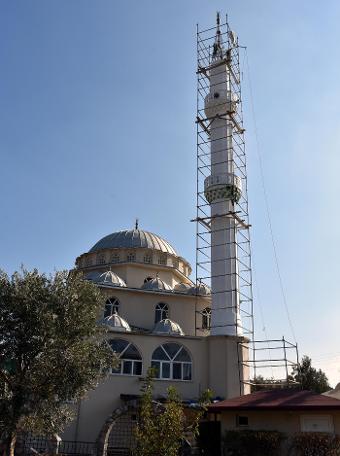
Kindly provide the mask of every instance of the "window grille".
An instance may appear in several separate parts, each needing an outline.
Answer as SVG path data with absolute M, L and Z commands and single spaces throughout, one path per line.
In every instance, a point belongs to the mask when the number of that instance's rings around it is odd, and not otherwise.
M 119 309 L 120 303 L 118 299 L 114 297 L 110 297 L 112 298 L 107 299 L 105 304 L 104 317 L 108 317 L 114 314 L 118 314 L 119 313 Z
M 184 347 L 175 343 L 167 343 L 160 346 L 153 352 L 151 366 L 155 371 L 155 378 L 166 380 L 177 380 L 190 381 L 192 378 L 192 361 L 190 355 Z
M 125 375 L 138 376 L 142 375 L 142 358 L 138 350 L 135 345 L 125 340 L 119 339 L 113 339 L 109 342 L 112 349 L 117 355 L 119 358 L 119 365 L 112 369 L 112 374 L 121 375 Z
M 167 304 L 163 303 L 159 303 L 156 305 L 155 312 L 155 323 L 159 323 L 158 322 L 167 318 L 168 318 L 169 313 L 169 309 Z

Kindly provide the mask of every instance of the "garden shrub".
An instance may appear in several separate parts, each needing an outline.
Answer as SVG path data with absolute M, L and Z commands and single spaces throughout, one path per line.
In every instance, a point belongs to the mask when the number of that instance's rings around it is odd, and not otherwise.
M 325 433 L 318 433 L 305 432 L 301 433 L 298 433 L 293 436 L 291 448 L 291 454 L 298 456 L 340 456 L 340 438 L 338 435 L 334 435 Z
M 277 431 L 265 431 L 243 430 L 229 430 L 231 431 L 226 431 L 223 442 L 225 456 L 272 456 L 279 455 L 279 452 L 284 435 Z

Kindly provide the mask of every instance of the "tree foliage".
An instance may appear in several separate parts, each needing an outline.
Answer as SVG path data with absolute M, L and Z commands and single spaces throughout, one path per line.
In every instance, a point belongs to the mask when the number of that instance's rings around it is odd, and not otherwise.
M 0 435 L 2 442 L 13 442 L 18 431 L 26 430 L 45 434 L 59 432 L 72 417 L 71 410 L 67 403 L 82 398 L 88 390 L 94 388 L 113 363 L 113 353 L 104 339 L 104 334 L 96 323 L 103 302 L 99 291 L 94 285 L 83 280 L 78 273 L 57 272 L 54 276 L 48 277 L 35 270 L 31 272 L 24 270 L 9 278 L 4 272 L 0 272 L 0 414 Z
M 296 382 L 300 383 L 302 389 L 306 390 L 313 391 L 320 394 L 327 391 L 331 389 L 326 374 L 320 369 L 318 370 L 312 367 L 312 360 L 308 356 L 304 356 L 301 361 L 298 367 L 293 369 L 292 376 Z
M 288 377 L 288 381 L 292 383 L 295 382 L 299 384 L 302 389 L 312 391 L 320 394 L 327 391 L 331 388 L 326 375 L 321 369 L 318 370 L 312 367 L 312 359 L 305 355 L 298 366 L 294 368 Z M 278 380 L 272 378 L 266 379 L 261 375 L 257 375 L 253 380 L 251 391 L 253 392 L 257 391 L 275 389 L 287 386 L 286 381 Z
M 153 369 L 149 369 L 147 376 L 142 387 L 142 393 L 139 410 L 139 415 L 135 433 L 136 441 L 136 445 L 134 451 L 134 456 L 177 456 L 184 441 L 185 431 L 190 431 L 194 436 L 198 436 L 199 425 L 199 421 L 207 409 L 207 406 L 211 401 L 213 394 L 210 390 L 204 391 L 199 401 L 199 408 L 196 410 L 192 408 L 191 413 L 185 413 L 181 400 L 175 388 L 171 385 L 167 391 L 167 401 L 163 404 L 158 403 L 153 400 Z
M 251 390 L 251 392 L 261 391 L 265 391 L 284 387 L 287 383 L 286 382 L 281 380 L 277 380 L 273 378 L 265 378 L 261 375 L 257 375 L 252 381 Z
M 139 413 L 139 417 L 136 429 L 136 446 L 134 450 L 134 454 L 140 456 L 177 456 L 184 436 L 184 425 L 185 419 L 182 405 L 178 395 L 174 387 L 168 387 L 168 394 L 166 404 L 161 405 L 153 401 L 152 397 L 153 389 L 153 370 L 149 369 L 146 379 L 142 388 L 142 394 Z

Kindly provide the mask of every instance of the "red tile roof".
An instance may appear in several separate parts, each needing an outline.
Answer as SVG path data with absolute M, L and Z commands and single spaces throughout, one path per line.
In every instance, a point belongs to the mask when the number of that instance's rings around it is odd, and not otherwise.
M 277 389 L 266 391 L 260 391 L 250 394 L 237 397 L 209 405 L 208 411 L 218 413 L 222 411 L 263 410 L 340 410 L 340 400 L 327 396 L 318 394 L 308 391 L 304 391 L 292 389 Z

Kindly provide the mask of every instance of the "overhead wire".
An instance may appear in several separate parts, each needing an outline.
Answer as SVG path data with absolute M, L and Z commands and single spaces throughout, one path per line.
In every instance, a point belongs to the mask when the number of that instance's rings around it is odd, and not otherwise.
M 279 260 L 273 228 L 270 211 L 269 201 L 265 183 L 263 164 L 262 158 L 260 150 L 260 145 L 257 125 L 255 113 L 254 100 L 252 87 L 249 61 L 247 49 L 245 47 L 245 57 L 248 80 L 251 110 L 253 119 L 254 127 L 256 150 L 259 164 L 261 183 L 265 205 L 267 221 L 273 250 L 275 264 L 284 307 L 290 328 L 295 344 L 297 343 L 296 335 L 295 332 L 289 309 L 284 285 L 279 263 Z

